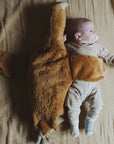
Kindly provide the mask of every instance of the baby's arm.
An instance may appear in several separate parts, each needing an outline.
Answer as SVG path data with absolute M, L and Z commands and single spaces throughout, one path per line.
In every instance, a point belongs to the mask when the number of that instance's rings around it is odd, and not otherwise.
M 108 64 L 114 65 L 114 54 L 113 54 L 108 51 L 108 49 L 101 47 L 99 48 L 99 52 L 98 56 L 102 58 L 103 58 L 104 61 Z

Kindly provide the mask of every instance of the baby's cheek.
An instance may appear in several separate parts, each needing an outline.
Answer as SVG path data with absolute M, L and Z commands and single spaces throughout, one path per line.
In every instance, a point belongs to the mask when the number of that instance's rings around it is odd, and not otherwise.
M 88 40 L 89 40 L 93 37 L 92 36 L 91 37 L 88 33 L 86 36 L 85 34 L 85 39 Z

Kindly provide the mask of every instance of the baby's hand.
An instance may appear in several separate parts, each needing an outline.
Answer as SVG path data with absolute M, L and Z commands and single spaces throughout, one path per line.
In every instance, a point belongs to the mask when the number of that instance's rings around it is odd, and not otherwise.
M 64 43 L 67 39 L 67 35 L 64 35 L 63 38 Z

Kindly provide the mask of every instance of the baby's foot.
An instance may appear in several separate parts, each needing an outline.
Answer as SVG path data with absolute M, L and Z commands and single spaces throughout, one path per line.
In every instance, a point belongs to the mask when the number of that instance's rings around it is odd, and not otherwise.
M 69 3 L 67 2 L 63 2 L 59 3 L 60 5 L 63 9 L 64 11 L 69 5 Z
M 91 135 L 93 134 L 93 128 L 94 120 L 91 118 L 87 116 L 85 119 L 85 131 L 86 135 L 90 136 Z
M 74 125 L 70 127 L 71 131 L 70 132 L 72 136 L 76 138 L 77 137 L 79 136 L 79 130 L 78 125 Z

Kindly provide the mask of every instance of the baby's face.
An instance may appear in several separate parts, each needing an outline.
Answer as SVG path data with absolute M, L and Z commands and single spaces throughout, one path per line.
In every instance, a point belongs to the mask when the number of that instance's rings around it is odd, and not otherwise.
M 88 22 L 81 24 L 79 28 L 80 36 L 80 43 L 88 44 L 92 44 L 95 43 L 96 39 L 97 40 L 96 36 L 97 36 L 95 31 L 94 28 L 94 24 L 91 22 Z

